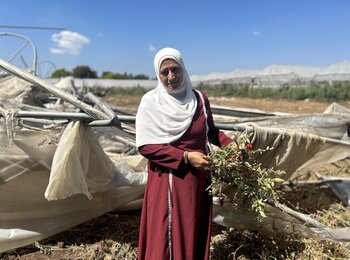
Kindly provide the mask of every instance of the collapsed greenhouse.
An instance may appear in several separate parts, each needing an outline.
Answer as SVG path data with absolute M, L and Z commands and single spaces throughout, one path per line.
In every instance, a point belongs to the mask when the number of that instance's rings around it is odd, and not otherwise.
M 0 139 L 2 147 L 0 154 L 0 252 L 23 246 L 48 237 L 111 211 L 120 211 L 140 209 L 145 185 L 147 181 L 146 159 L 136 153 L 134 137 L 134 117 L 117 113 L 93 94 L 79 92 L 71 79 L 54 85 L 0 59 L 0 67 L 10 74 L 0 79 L 1 134 Z M 285 181 L 297 170 L 319 163 L 331 163 L 350 157 L 350 144 L 349 140 L 350 110 L 333 103 L 325 113 L 308 115 L 276 114 L 230 108 L 213 108 L 216 125 L 230 134 L 235 130 L 253 132 L 253 144 L 255 148 L 270 146 L 276 148 L 264 154 L 260 159 L 266 167 L 274 167 L 286 171 Z M 257 223 L 252 215 L 243 210 L 235 208 L 219 199 L 214 197 L 213 221 L 223 226 L 270 232 L 277 229 L 287 232 L 299 232 L 305 236 L 328 240 L 350 246 L 350 227 L 336 228 L 328 227 L 307 215 L 296 211 L 280 203 L 266 206 L 266 217 L 261 223 Z M 350 178 L 338 178 L 336 182 L 329 180 L 328 185 L 337 192 L 340 201 L 349 207 L 350 201 Z M 326 183 L 328 177 L 320 176 Z

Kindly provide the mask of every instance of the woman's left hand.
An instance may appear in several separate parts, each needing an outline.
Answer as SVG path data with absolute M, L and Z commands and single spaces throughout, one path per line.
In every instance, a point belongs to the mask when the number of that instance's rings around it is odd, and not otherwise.
M 211 168 L 210 162 L 209 161 L 204 158 L 206 158 L 205 154 L 204 154 L 200 152 L 188 152 L 188 162 L 191 166 L 195 168 L 199 171 L 210 172 Z

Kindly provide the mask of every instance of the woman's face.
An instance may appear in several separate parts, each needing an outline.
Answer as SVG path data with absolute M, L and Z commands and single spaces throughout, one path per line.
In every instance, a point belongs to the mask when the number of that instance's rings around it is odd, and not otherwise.
M 184 79 L 184 72 L 182 68 L 175 60 L 171 59 L 166 59 L 161 63 L 160 70 L 160 79 L 162 83 L 166 88 L 174 90 L 180 89 L 183 85 Z

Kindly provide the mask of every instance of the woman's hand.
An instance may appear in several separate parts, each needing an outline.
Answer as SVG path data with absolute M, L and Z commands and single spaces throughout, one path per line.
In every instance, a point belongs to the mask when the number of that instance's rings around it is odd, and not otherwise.
M 211 168 L 210 162 L 209 161 L 205 159 L 205 154 L 204 154 L 200 152 L 188 152 L 188 163 L 193 167 L 200 171 L 209 172 Z

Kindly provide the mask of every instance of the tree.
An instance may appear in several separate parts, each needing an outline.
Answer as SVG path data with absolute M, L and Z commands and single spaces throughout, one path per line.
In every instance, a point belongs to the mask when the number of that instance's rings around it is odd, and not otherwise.
M 82 65 L 78 66 L 76 66 L 73 70 L 73 77 L 78 78 L 97 78 L 97 72 L 93 70 L 88 66 Z
M 72 75 L 72 72 L 70 71 L 65 70 L 67 69 L 62 68 L 60 69 L 59 69 L 55 71 L 51 74 L 51 78 L 58 78 L 70 76 Z
M 115 74 L 112 72 L 108 71 L 104 71 L 101 76 L 101 78 L 106 79 L 113 79 L 115 78 Z
M 147 80 L 149 79 L 149 77 L 143 74 L 138 74 L 132 77 L 135 79 L 141 79 L 144 80 L 142 79 Z

